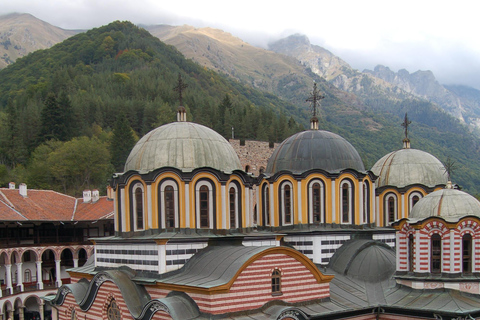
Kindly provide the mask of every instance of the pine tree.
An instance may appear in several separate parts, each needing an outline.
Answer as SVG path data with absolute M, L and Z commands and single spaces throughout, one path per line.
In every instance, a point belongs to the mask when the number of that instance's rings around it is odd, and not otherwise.
M 111 161 L 117 173 L 123 171 L 123 167 L 128 156 L 135 143 L 135 138 L 131 127 L 125 114 L 122 111 L 119 115 L 114 125 L 113 131 L 113 135 L 112 140 L 110 145 L 111 155 Z

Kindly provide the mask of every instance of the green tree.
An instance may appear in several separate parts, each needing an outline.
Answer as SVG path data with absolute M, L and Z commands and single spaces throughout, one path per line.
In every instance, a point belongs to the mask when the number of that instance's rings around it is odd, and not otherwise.
M 119 115 L 114 125 L 112 139 L 110 144 L 111 158 L 111 162 L 117 172 L 123 171 L 123 167 L 128 156 L 131 150 L 135 144 L 136 140 L 125 113 L 121 112 Z

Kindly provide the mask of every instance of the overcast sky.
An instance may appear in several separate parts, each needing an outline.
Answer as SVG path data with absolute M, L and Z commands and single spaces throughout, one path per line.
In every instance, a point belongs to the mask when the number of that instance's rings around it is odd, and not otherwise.
M 107 24 L 115 20 L 128 20 L 136 24 L 162 24 L 177 25 L 188 24 L 197 27 L 212 27 L 222 29 L 252 44 L 265 47 L 268 42 L 296 33 L 306 34 L 312 43 L 324 47 L 357 69 L 373 69 L 378 63 L 387 66 L 394 71 L 405 69 L 411 73 L 420 70 L 431 70 L 441 84 L 464 84 L 480 89 L 480 65 L 479 4 L 470 0 L 445 1 L 415 0 L 368 0 L 264 1 L 260 0 L 224 1 L 122 0 L 0 0 L 0 15 L 12 12 L 29 13 L 51 24 L 66 29 L 87 29 Z

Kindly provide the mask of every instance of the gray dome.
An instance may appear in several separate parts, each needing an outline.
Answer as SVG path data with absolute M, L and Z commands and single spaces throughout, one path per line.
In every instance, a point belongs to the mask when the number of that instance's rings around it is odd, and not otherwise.
M 370 282 L 382 281 L 390 278 L 396 270 L 396 258 L 394 250 L 387 245 L 379 241 L 371 240 L 352 240 L 347 242 L 339 248 L 331 258 L 329 265 L 335 272 L 354 278 Z
M 426 196 L 417 202 L 410 213 L 409 220 L 412 221 L 419 221 L 429 217 L 441 217 L 449 222 L 456 222 L 464 216 L 471 215 L 480 217 L 480 202 L 474 197 L 462 191 L 454 189 L 443 189 L 434 192 Z
M 124 171 L 132 170 L 148 172 L 162 167 L 169 166 L 177 168 L 183 171 L 191 171 L 196 168 L 205 167 L 210 167 L 225 172 L 231 172 L 234 170 L 242 168 L 238 156 L 228 141 L 215 131 L 205 126 L 189 122 L 174 122 L 154 129 L 141 138 L 134 147 L 127 159 Z
M 301 173 L 313 169 L 322 169 L 328 172 L 338 172 L 344 169 L 354 169 L 360 172 L 365 171 L 363 162 L 355 148 L 346 140 L 340 136 L 331 132 L 320 130 L 308 130 L 293 135 L 282 142 L 275 150 L 269 160 L 266 169 L 266 174 L 273 174 L 282 170 L 287 170 L 294 173 Z
M 447 177 L 443 164 L 434 156 L 424 151 L 413 149 L 401 149 L 387 154 L 375 163 L 371 170 L 378 178 L 375 186 L 380 187 L 389 185 L 394 186 L 399 188 L 414 184 L 422 184 L 429 187 L 434 187 L 440 185 L 445 185 L 447 182 Z

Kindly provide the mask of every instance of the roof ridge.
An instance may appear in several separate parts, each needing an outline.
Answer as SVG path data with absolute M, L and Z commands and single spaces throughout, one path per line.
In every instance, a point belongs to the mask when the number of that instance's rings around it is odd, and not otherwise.
M 8 203 L 11 208 L 15 208 L 15 207 L 12 202 L 8 199 L 4 193 L 0 190 L 0 193 L 7 203 Z
M 0 202 L 4 204 L 13 211 L 19 215 L 26 220 L 30 220 L 27 218 L 21 213 L 13 207 L 4 202 L 5 201 L 0 200 Z

